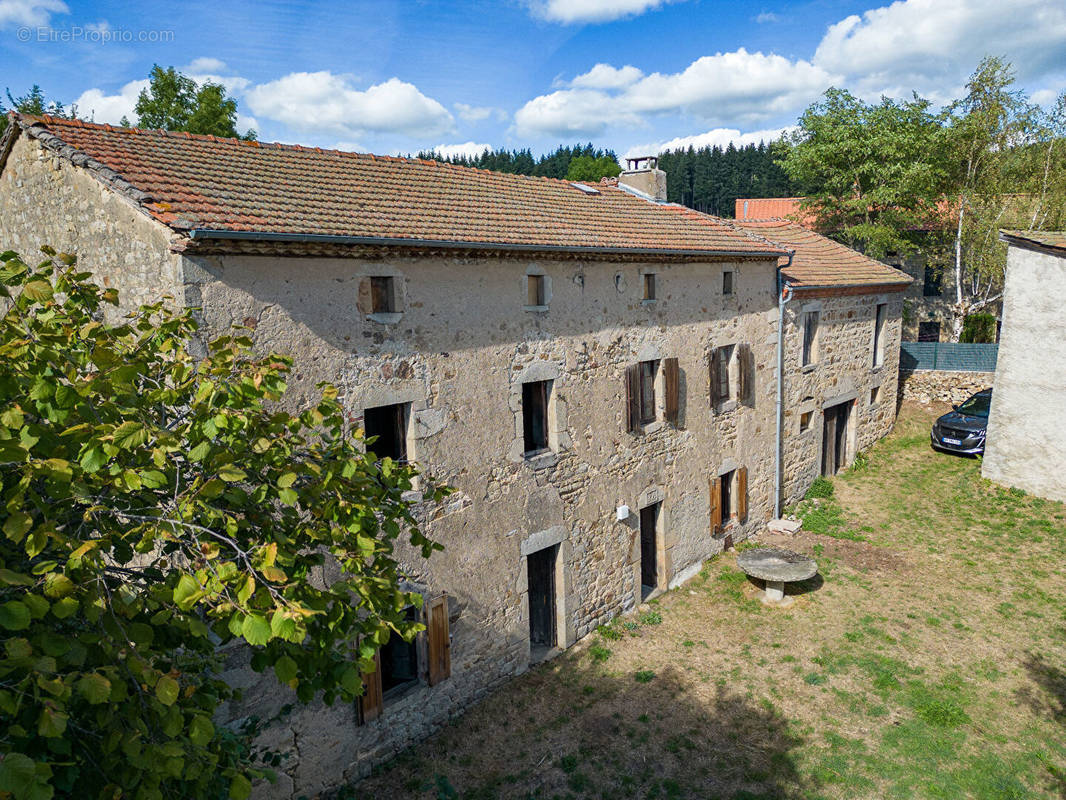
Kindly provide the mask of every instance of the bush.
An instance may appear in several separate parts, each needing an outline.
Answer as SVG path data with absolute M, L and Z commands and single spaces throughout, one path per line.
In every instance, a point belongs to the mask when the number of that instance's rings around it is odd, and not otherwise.
M 6 311 L 0 323 L 0 737 L 0 796 L 24 800 L 47 800 L 55 795 L 91 798 L 248 797 L 252 780 L 269 774 L 248 746 L 251 731 L 233 732 L 215 727 L 213 713 L 235 691 L 219 677 L 218 645 L 240 640 L 252 649 L 252 668 L 272 671 L 301 701 L 350 702 L 361 692 L 361 674 L 372 669 L 374 651 L 395 631 L 410 637 L 421 627 L 404 621 L 404 608 L 420 598 L 400 590 L 393 547 L 402 536 L 426 557 L 439 547 L 421 534 L 401 493 L 409 489 L 416 470 L 367 455 L 348 431 L 335 388 L 323 386 L 321 400 L 295 414 L 281 410 L 291 360 L 277 354 L 254 358 L 250 340 L 239 335 L 219 338 L 199 361 L 185 347 L 197 328 L 190 312 L 172 313 L 161 303 L 143 307 L 118 326 L 102 322 L 102 305 L 118 303 L 116 290 L 103 291 L 75 268 L 75 258 L 45 250 L 50 257 L 33 269 L 12 252 L 0 254 L 0 291 Z M 344 576 L 328 588 L 315 589 L 307 579 L 327 554 L 344 568 Z M 427 498 L 440 499 L 446 491 L 429 485 Z
M 995 315 L 988 313 L 980 313 L 964 316 L 963 329 L 960 335 L 960 342 L 967 343 L 994 343 L 996 339 L 996 333 L 997 321 Z
M 818 498 L 827 499 L 833 497 L 834 491 L 834 487 L 831 480 L 823 476 L 817 476 L 805 496 L 808 499 Z

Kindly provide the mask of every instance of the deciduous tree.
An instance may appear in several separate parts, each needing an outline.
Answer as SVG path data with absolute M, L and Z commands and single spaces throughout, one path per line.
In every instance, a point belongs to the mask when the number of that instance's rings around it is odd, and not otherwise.
M 226 90 L 222 85 L 208 81 L 200 85 L 172 67 L 165 69 L 157 65 L 152 70 L 149 79 L 149 86 L 141 91 L 135 109 L 138 117 L 137 126 L 144 128 L 155 128 L 232 138 L 256 139 L 256 132 L 252 129 L 242 135 L 237 132 L 237 102 L 226 95 Z
M 407 539 L 415 559 L 440 548 L 423 535 L 403 494 L 411 489 L 415 468 L 372 457 L 350 433 L 335 389 L 324 385 L 320 401 L 295 412 L 284 411 L 289 359 L 280 355 L 254 356 L 241 332 L 211 342 L 206 358 L 195 359 L 185 346 L 198 327 L 190 313 L 169 311 L 163 302 L 141 308 L 120 325 L 102 322 L 103 305 L 117 302 L 115 289 L 100 290 L 68 255 L 51 256 L 33 267 L 9 251 L 0 259 L 0 424 L 0 795 L 18 800 L 47 800 L 55 795 L 80 798 L 247 797 L 252 779 L 265 773 L 245 737 L 219 726 L 213 712 L 234 691 L 219 676 L 218 646 L 237 641 L 252 649 L 252 667 L 271 672 L 301 700 L 350 701 L 361 691 L 361 675 L 373 668 L 374 651 L 395 631 L 410 638 L 421 626 L 405 621 L 404 608 L 420 599 L 402 590 L 396 546 Z M 329 585 L 311 578 L 327 558 L 340 564 L 342 575 Z M 424 480 L 423 495 L 431 503 L 446 492 Z

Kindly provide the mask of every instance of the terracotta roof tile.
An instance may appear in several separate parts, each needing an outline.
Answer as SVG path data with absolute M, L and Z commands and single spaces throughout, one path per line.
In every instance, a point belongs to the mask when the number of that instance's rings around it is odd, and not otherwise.
M 805 198 L 801 197 L 791 198 L 738 198 L 735 202 L 735 216 L 736 220 L 790 219 L 813 229 L 815 221 L 815 214 L 801 209 L 801 204 Z
M 612 185 L 593 183 L 594 193 L 583 192 L 568 181 L 497 173 L 430 161 L 359 154 L 288 145 L 256 143 L 179 133 L 119 128 L 51 117 L 15 116 L 15 121 L 31 135 L 51 134 L 66 145 L 94 159 L 146 197 L 140 203 L 150 215 L 174 229 L 292 235 L 315 234 L 333 236 L 570 249 L 606 251 L 644 249 L 667 253 L 776 256 L 780 250 L 719 220 L 678 206 L 651 203 Z
M 760 236 L 794 251 L 793 263 L 782 271 L 792 285 L 798 289 L 827 286 L 838 287 L 867 286 L 905 286 L 913 281 L 911 277 L 899 270 L 868 257 L 842 244 L 807 229 L 801 225 L 786 219 L 738 220 L 733 224 L 749 232 Z M 787 259 L 781 259 L 781 265 L 787 263 Z

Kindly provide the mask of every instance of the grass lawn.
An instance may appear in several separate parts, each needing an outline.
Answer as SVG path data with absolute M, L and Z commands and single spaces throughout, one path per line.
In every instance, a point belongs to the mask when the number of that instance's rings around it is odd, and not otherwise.
M 927 432 L 937 411 L 905 405 L 895 431 L 833 483 L 833 498 L 804 504 L 807 531 L 789 539 L 763 534 L 758 540 L 814 555 L 821 575 L 797 588 L 790 608 L 765 608 L 756 598 L 758 588 L 736 569 L 734 553 L 710 561 L 697 578 L 636 614 L 618 619 L 560 657 L 516 679 L 429 740 L 414 747 L 362 783 L 340 792 L 340 798 L 539 798 L 995 798 L 1066 797 L 1066 506 L 993 486 L 981 479 L 979 461 L 931 452 Z

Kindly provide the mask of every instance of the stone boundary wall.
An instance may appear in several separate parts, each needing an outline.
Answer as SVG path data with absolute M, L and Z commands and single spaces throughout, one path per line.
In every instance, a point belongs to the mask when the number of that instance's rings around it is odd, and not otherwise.
M 902 399 L 924 403 L 939 402 L 953 404 L 960 403 L 976 392 L 993 386 L 994 372 L 921 370 L 901 371 L 899 378 L 900 392 Z

